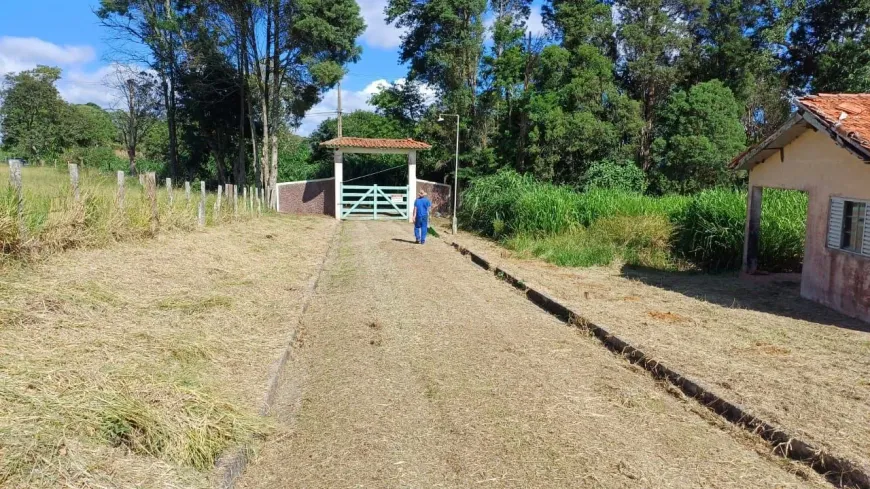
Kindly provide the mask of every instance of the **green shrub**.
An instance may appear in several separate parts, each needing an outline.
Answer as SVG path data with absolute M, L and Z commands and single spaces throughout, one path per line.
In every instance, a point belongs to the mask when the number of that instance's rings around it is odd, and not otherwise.
M 96 169 L 102 172 L 114 172 L 120 170 L 126 170 L 128 165 L 125 159 L 119 157 L 112 148 L 99 146 L 100 147 L 74 147 L 66 149 L 63 153 L 60 158 L 64 163 L 75 163 L 87 168 L 91 168 Z
M 643 193 L 646 189 L 646 179 L 643 170 L 630 161 L 618 163 L 608 160 L 592 163 L 583 176 L 582 190 L 587 191 L 595 189 L 606 189 L 632 193 Z

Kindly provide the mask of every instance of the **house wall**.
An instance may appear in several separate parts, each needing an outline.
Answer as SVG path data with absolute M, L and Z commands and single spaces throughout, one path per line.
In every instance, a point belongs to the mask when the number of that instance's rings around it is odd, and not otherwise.
M 426 191 L 432 204 L 431 214 L 437 217 L 443 217 L 451 215 L 452 201 L 451 186 L 417 179 L 416 184 L 417 191 L 411 199 L 416 198 L 417 193 L 421 190 Z
M 826 243 L 830 197 L 839 197 L 870 200 L 870 166 L 834 143 L 832 139 L 824 133 L 809 130 L 785 147 L 783 162 L 779 151 L 751 170 L 749 176 L 750 186 L 803 190 L 807 192 L 809 198 L 807 234 L 801 285 L 801 295 L 852 316 L 870 322 L 870 258 L 842 251 L 827 248 Z
M 336 207 L 335 202 L 334 178 L 327 179 L 282 183 L 278 183 L 278 212 L 282 213 L 303 214 L 318 214 L 334 216 Z

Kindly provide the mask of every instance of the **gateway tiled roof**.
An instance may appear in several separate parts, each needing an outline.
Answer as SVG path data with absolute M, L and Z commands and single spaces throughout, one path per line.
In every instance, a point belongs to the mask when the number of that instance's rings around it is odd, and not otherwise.
M 870 94 L 821 94 L 803 97 L 796 100 L 797 110 L 778 130 L 760 143 L 748 149 L 733 160 L 729 166 L 733 169 L 750 169 L 783 148 L 809 128 L 825 131 L 839 145 L 845 148 L 866 162 L 870 162 Z
M 343 147 L 352 148 L 381 149 L 420 150 L 427 150 L 431 148 L 429 144 L 411 139 L 393 139 L 371 138 L 343 137 L 336 138 L 320 143 L 321 146 L 329 148 L 339 148 Z
M 870 152 L 870 94 L 821 94 L 799 98 L 798 103 L 836 130 L 839 134 L 852 140 Z

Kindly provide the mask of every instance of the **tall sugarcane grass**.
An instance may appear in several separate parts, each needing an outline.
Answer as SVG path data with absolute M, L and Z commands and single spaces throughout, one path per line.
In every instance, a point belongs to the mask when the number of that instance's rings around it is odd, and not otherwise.
M 737 270 L 741 263 L 747 200 L 745 192 L 727 189 L 708 190 L 692 196 L 652 196 L 609 190 L 596 190 L 580 194 L 569 188 L 551 185 L 508 171 L 476 180 L 464 194 L 459 216 L 464 227 L 502 241 L 510 248 L 546 259 L 556 264 L 574 266 L 608 265 L 618 258 L 629 264 L 665 269 L 691 267 L 711 271 Z M 767 190 L 764 199 L 760 261 L 769 271 L 795 271 L 800 269 L 805 238 L 807 197 L 801 192 Z
M 0 262 L 31 258 L 74 248 L 103 246 L 115 242 L 153 237 L 157 232 L 188 231 L 197 228 L 199 192 L 194 192 L 189 203 L 182 189 L 174 189 L 172 204 L 165 188 L 158 189 L 158 222 L 152 223 L 150 203 L 144 190 L 137 178 L 128 178 L 125 183 L 124 207 L 119 205 L 116 177 L 85 169 L 81 170 L 79 199 L 74 199 L 68 173 L 49 167 L 24 167 L 22 172 L 23 190 L 23 227 L 19 221 L 16 191 L 10 186 L 8 166 L 1 166 L 0 171 L 0 240 Z M 235 214 L 225 200 L 219 213 L 214 206 L 216 195 L 208 194 L 205 208 L 207 226 L 249 216 L 246 212 Z

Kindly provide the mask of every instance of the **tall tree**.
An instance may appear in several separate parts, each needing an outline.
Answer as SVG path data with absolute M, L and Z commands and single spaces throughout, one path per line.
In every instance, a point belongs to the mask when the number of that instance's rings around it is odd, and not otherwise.
M 184 40 L 181 36 L 185 10 L 190 8 L 192 3 L 187 0 L 101 0 L 96 13 L 102 25 L 113 30 L 122 46 L 127 42 L 147 46 L 150 51 L 150 57 L 142 57 L 137 48 L 121 53 L 124 48 L 119 47 L 118 55 L 123 55 L 133 61 L 149 65 L 157 72 L 160 79 L 169 132 L 169 162 L 170 174 L 175 178 L 179 172 L 177 126 L 177 96 L 176 89 L 181 59 L 184 53 Z
M 799 92 L 849 92 L 853 93 L 870 91 L 870 0 L 806 0 L 807 5 L 798 18 L 785 58 L 792 85 Z
M 619 23 L 617 31 L 619 62 L 619 71 L 622 81 L 633 97 L 641 103 L 641 113 L 644 123 L 640 133 L 638 155 L 639 164 L 647 172 L 653 165 L 650 151 L 654 135 L 657 111 L 684 74 L 681 64 L 685 56 L 691 54 L 693 46 L 692 38 L 689 34 L 689 29 L 705 11 L 708 0 L 616 0 L 614 4 L 619 14 Z
M 278 132 L 284 123 L 298 124 L 305 112 L 318 102 L 323 92 L 337 83 L 343 75 L 343 64 L 357 60 L 361 51 L 355 40 L 365 28 L 359 12 L 359 7 L 354 0 L 337 0 L 326 2 L 315 0 L 264 0 L 259 4 L 249 4 L 246 14 L 248 52 L 256 86 L 256 94 L 259 104 L 257 116 L 262 130 L 261 159 L 261 176 L 270 206 L 274 207 L 276 203 L 275 189 L 278 166 Z
M 658 169 L 668 182 L 661 182 L 659 190 L 666 191 L 675 190 L 686 193 L 728 183 L 734 176 L 727 168 L 727 163 L 744 149 L 746 144 L 746 134 L 741 121 L 742 109 L 729 88 L 719 80 L 697 84 L 687 91 L 676 91 L 661 109 L 657 136 L 652 149 L 654 161 L 658 164 Z
M 39 66 L 35 69 L 6 75 L 0 95 L 2 102 L 0 106 L 0 134 L 5 148 L 20 152 L 28 158 L 42 160 L 49 155 L 60 151 L 62 143 L 61 117 L 65 111 L 65 103 L 61 100 L 55 84 L 60 78 L 61 70 L 53 67 Z
M 621 92 L 615 82 L 614 66 L 609 56 L 614 28 L 609 7 L 597 1 L 590 0 L 578 2 L 555 1 L 544 9 L 545 21 L 561 45 L 547 45 L 535 60 L 534 70 L 527 75 L 528 85 L 520 104 L 521 117 L 515 136 L 508 139 L 519 142 L 517 150 L 524 152 L 523 164 L 516 167 L 522 171 L 533 171 L 538 177 L 579 186 L 587 169 L 597 162 L 606 161 L 624 162 L 632 160 L 637 146 L 637 134 L 641 126 L 638 114 L 638 105 Z
M 111 147 L 117 139 L 118 134 L 110 113 L 93 103 L 78 105 L 70 105 L 64 115 L 63 124 L 65 128 L 64 133 L 65 144 L 80 147 L 94 147 L 98 146 Z
M 115 74 L 114 87 L 121 94 L 124 106 L 115 112 L 115 121 L 128 156 L 129 168 L 131 175 L 137 173 L 136 160 L 136 152 L 141 140 L 161 115 L 161 98 L 159 90 L 159 82 L 149 72 L 137 72 L 126 69 L 121 69 Z
M 400 51 L 400 62 L 409 64 L 408 80 L 425 82 L 436 89 L 440 99 L 438 104 L 443 111 L 460 114 L 463 134 L 462 141 L 463 154 L 486 146 L 486 133 L 481 131 L 483 119 L 478 115 L 479 75 L 485 40 L 484 16 L 487 10 L 487 0 L 390 0 L 386 9 L 386 20 L 405 30 Z M 437 130 L 430 135 L 443 141 L 446 146 L 455 134 L 451 128 L 432 128 Z
M 698 47 L 695 58 L 687 63 L 691 69 L 683 85 L 688 87 L 701 82 L 719 80 L 727 86 L 744 109 L 742 119 L 750 141 L 759 140 L 780 125 L 790 112 L 790 105 L 787 98 L 788 84 L 776 55 L 786 38 L 782 26 L 794 19 L 789 10 L 765 0 L 711 0 L 704 20 L 693 25 L 693 35 Z

